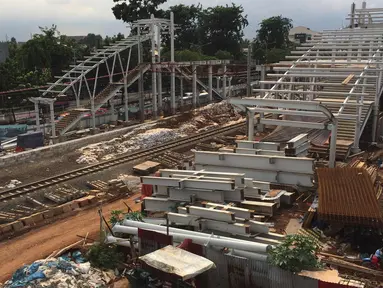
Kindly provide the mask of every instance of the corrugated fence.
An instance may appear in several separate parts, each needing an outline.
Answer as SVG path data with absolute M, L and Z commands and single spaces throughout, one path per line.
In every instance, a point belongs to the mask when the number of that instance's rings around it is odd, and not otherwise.
M 320 281 L 295 274 L 270 265 L 269 263 L 239 257 L 225 254 L 210 247 L 205 249 L 205 257 L 216 264 L 216 268 L 208 272 L 208 287 L 231 288 L 311 288 L 326 287 L 326 283 Z M 350 287 L 341 284 L 331 284 L 331 288 L 339 288 Z

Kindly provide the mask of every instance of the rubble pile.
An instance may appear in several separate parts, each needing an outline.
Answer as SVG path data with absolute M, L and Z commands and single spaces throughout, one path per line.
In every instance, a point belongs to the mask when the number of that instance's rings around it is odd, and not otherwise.
M 97 163 L 101 160 L 107 160 L 115 158 L 117 155 L 131 152 L 143 149 L 147 149 L 162 143 L 180 138 L 192 134 L 198 133 L 220 125 L 226 125 L 231 124 L 242 119 L 241 115 L 237 113 L 231 105 L 225 101 L 221 101 L 223 102 L 210 104 L 195 111 L 192 119 L 173 129 L 165 128 L 156 128 L 158 123 L 143 125 L 120 137 L 106 141 L 89 145 L 78 150 L 82 155 L 75 161 L 80 164 L 92 164 Z
M 120 138 L 116 138 L 109 141 L 94 144 L 81 148 L 80 151 L 83 154 L 76 161 L 80 164 L 85 163 L 89 164 L 93 163 L 97 163 L 101 160 L 106 160 L 114 158 L 120 154 L 128 153 L 142 149 L 148 149 L 161 143 L 177 139 L 183 137 L 184 135 L 177 132 L 176 130 L 163 128 L 154 128 L 156 129 L 151 129 L 137 135 L 130 137 L 124 136 Z
M 89 262 L 84 262 L 83 260 L 75 262 L 62 256 L 58 258 L 51 258 L 43 260 L 39 260 L 30 265 L 26 265 L 19 269 L 13 274 L 12 279 L 8 281 L 4 284 L 4 288 L 33 287 L 58 287 L 62 288 L 93 287 L 107 287 L 107 285 L 112 279 L 108 274 L 91 266 Z
M 22 184 L 22 182 L 16 179 L 12 180 L 10 180 L 9 183 L 8 183 L 3 187 L 0 186 L 0 189 L 12 189 L 21 184 Z

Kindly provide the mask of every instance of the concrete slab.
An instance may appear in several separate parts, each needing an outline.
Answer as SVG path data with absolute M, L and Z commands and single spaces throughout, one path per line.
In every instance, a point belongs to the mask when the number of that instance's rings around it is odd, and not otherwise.
M 298 230 L 302 227 L 302 223 L 301 222 L 300 224 L 298 219 L 290 219 L 290 220 L 285 230 L 287 235 L 290 235 L 297 234 Z

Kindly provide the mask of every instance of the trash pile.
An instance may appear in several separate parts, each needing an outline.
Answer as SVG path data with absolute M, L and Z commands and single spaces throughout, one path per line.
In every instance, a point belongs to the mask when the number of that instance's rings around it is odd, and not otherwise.
M 22 182 L 18 180 L 14 179 L 16 180 L 10 180 L 10 182 L 3 187 L 0 187 L 0 189 L 12 189 L 17 187 L 15 186 L 22 184 Z
M 58 258 L 52 258 L 36 261 L 30 265 L 26 265 L 19 269 L 13 274 L 12 279 L 8 281 L 4 284 L 4 288 L 35 287 L 58 287 L 62 288 L 93 287 L 107 287 L 109 282 L 112 280 L 112 276 L 110 276 L 105 272 L 91 267 L 90 263 L 83 258 L 80 251 L 76 251 L 72 253 L 64 255 Z
M 128 153 L 142 149 L 148 149 L 161 143 L 177 139 L 185 136 L 176 130 L 164 128 L 154 128 L 156 129 L 151 129 L 131 137 L 133 131 L 119 138 L 115 138 L 111 140 L 89 145 L 78 150 L 83 154 L 75 161 L 80 164 L 86 163 L 87 164 L 97 163 L 101 160 L 106 160 L 114 158 L 120 154 Z

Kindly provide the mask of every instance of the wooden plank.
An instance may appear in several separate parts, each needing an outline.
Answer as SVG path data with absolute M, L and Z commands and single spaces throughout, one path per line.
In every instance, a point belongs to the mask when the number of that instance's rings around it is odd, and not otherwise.
M 350 75 L 346 77 L 344 81 L 343 80 L 342 85 L 346 85 L 356 76 L 354 74 L 350 74 Z

